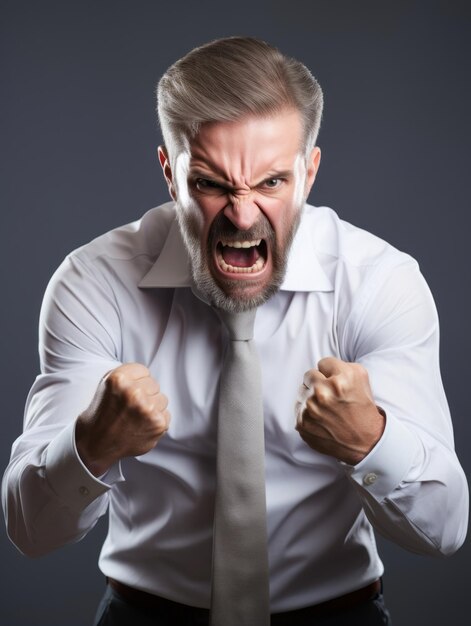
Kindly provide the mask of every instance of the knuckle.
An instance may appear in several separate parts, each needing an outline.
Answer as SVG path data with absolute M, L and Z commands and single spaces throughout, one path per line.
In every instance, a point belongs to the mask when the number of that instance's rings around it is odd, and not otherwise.
M 332 377 L 330 380 L 331 385 L 334 391 L 337 396 L 344 396 L 347 391 L 349 387 L 349 383 L 346 376 L 337 375 L 339 376 Z
M 318 368 L 322 368 L 324 366 L 328 365 L 332 358 L 333 357 L 324 357 L 318 361 Z
M 313 420 L 312 414 L 311 413 L 308 408 L 307 408 L 302 411 L 300 418 L 300 426 L 304 431 Z
M 315 379 L 316 374 L 316 370 L 315 369 L 311 369 L 307 371 L 306 371 L 303 378 L 303 384 L 300 388 L 310 388 L 310 387 L 313 383 Z
M 119 388 L 123 385 L 125 378 L 121 368 L 117 368 L 108 373 L 104 380 L 105 385 L 107 389 L 114 390 Z
M 169 402 L 168 398 L 165 394 L 159 393 L 158 396 L 159 402 L 159 406 L 161 410 L 165 410 L 167 407 Z
M 155 421 L 156 426 L 159 432 L 163 432 L 162 431 L 167 429 L 167 421 L 164 414 L 162 413 L 163 412 L 159 413 Z
M 331 393 L 326 385 L 318 385 L 315 389 L 315 397 L 317 402 L 320 406 L 324 407 L 330 404 L 331 397 Z
M 168 411 L 162 411 L 157 414 L 154 418 L 154 422 L 155 434 L 158 437 L 165 433 L 168 430 L 170 418 L 170 415 Z
M 141 378 L 151 375 L 147 367 L 140 363 L 134 362 L 125 363 L 117 369 L 122 371 L 126 378 L 133 379 L 137 378 Z
M 144 395 L 141 388 L 132 385 L 127 387 L 122 390 L 122 397 L 127 408 L 131 410 L 135 410 L 140 411 L 144 408 L 145 404 L 145 400 Z
M 313 396 L 312 396 L 307 399 L 305 408 L 302 412 L 303 417 L 309 418 L 313 418 L 317 415 L 316 406 L 317 398 Z
M 300 415 L 301 415 L 303 406 L 304 406 L 304 402 L 299 399 L 295 402 L 294 408 L 294 412 L 297 419 L 299 419 Z
M 145 366 L 139 363 L 133 363 L 132 366 L 132 370 L 134 375 L 142 377 L 149 376 L 150 376 L 150 372 L 148 368 Z
M 303 430 L 309 430 L 313 428 L 318 422 L 322 420 L 320 416 L 317 408 L 314 399 L 309 399 L 306 404 L 306 407 L 299 413 L 298 422 L 298 426 Z
M 365 367 L 362 365 L 358 363 L 355 363 L 355 369 L 357 373 L 363 380 L 367 380 L 368 378 L 368 373 Z

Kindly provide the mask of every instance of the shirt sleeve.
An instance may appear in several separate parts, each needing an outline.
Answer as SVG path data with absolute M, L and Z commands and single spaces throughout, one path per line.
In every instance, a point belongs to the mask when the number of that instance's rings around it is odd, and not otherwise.
M 41 373 L 35 381 L 27 399 L 23 433 L 13 445 L 11 459 L 4 476 L 2 486 L 2 499 L 9 537 L 21 551 L 32 556 L 38 556 L 67 543 L 78 541 L 95 525 L 99 517 L 106 512 L 108 504 L 108 492 L 114 483 L 123 479 L 119 466 L 113 467 L 99 479 L 95 478 L 82 463 L 75 446 L 75 420 L 89 406 L 100 380 L 105 374 L 119 365 L 119 316 L 111 290 L 93 274 L 81 260 L 72 254 L 64 262 L 52 278 L 45 295 L 41 312 L 39 344 Z
M 407 262 L 387 270 L 379 270 L 363 285 L 344 328 L 343 343 L 349 360 L 361 363 L 368 371 L 376 403 L 386 411 L 386 426 L 382 438 L 368 456 L 354 467 L 346 466 L 346 471 L 361 500 L 367 516 L 374 528 L 387 538 L 414 552 L 447 556 L 457 550 L 465 539 L 468 516 L 468 490 L 465 475 L 455 454 L 451 419 L 441 379 L 439 361 L 439 329 L 437 312 L 430 291 L 415 262 Z

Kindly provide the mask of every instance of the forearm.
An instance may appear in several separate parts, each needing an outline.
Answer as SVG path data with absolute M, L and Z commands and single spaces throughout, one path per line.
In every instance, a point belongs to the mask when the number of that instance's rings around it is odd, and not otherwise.
M 115 463 L 101 480 L 95 478 L 82 462 L 76 450 L 74 434 L 75 421 L 89 406 L 100 382 L 106 374 L 120 365 L 120 320 L 113 292 L 109 284 L 92 265 L 80 260 L 76 254 L 67 258 L 54 275 L 47 288 L 41 311 L 39 338 L 41 373 L 34 382 L 28 397 L 25 410 L 24 431 L 13 446 L 10 464 L 6 470 L 2 487 L 2 496 L 9 535 L 20 550 L 31 555 L 39 555 L 66 543 L 77 541 L 93 527 L 99 517 L 106 511 L 110 486 L 120 478 L 119 465 Z
M 456 551 L 464 540 L 468 521 L 468 489 L 466 479 L 455 453 L 451 418 L 441 379 L 439 357 L 439 328 L 438 317 L 430 291 L 415 264 L 405 263 L 399 266 L 375 272 L 358 293 L 342 332 L 342 353 L 347 361 L 360 363 L 368 373 L 375 403 L 384 409 L 387 417 L 385 431 L 377 444 L 365 458 L 353 468 L 346 468 L 367 515 L 376 530 L 391 540 L 412 551 L 426 554 L 445 555 Z
M 74 425 L 71 424 L 58 433 L 48 445 L 28 446 L 24 439 L 20 439 L 14 448 L 11 461 L 5 473 L 2 488 L 2 497 L 8 533 L 14 544 L 24 553 L 30 556 L 39 556 L 68 543 L 78 541 L 94 526 L 99 518 L 106 512 L 110 485 L 93 477 L 82 464 L 76 453 L 74 442 Z M 119 480 L 119 476 L 107 475 L 106 479 Z
M 378 532 L 392 541 L 413 552 L 441 556 L 452 554 L 462 545 L 466 535 L 468 515 L 468 492 L 466 478 L 453 450 L 426 433 L 413 432 L 408 426 L 390 416 L 383 438 L 379 444 L 363 462 L 352 468 L 346 468 L 352 483 L 362 501 L 367 517 Z

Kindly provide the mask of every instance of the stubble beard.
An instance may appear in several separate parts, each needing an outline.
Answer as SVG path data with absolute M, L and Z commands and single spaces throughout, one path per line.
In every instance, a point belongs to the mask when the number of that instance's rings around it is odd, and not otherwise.
M 287 230 L 284 244 L 279 244 L 276 240 L 275 232 L 267 218 L 262 213 L 257 223 L 248 231 L 239 231 L 222 213 L 216 217 L 210 228 L 206 249 L 200 244 L 200 227 L 196 213 L 192 210 L 187 211 L 177 203 L 177 216 L 182 236 L 189 256 L 193 282 L 198 292 L 208 303 L 217 308 L 234 313 L 246 311 L 260 306 L 269 300 L 280 288 L 285 276 L 289 252 L 301 218 L 304 201 L 297 208 L 295 217 Z M 267 284 L 260 283 L 260 290 L 254 294 L 247 293 L 256 287 L 256 281 L 233 280 L 229 278 L 217 280 L 212 275 L 209 264 L 214 248 L 214 242 L 225 238 L 234 240 L 238 238 L 251 240 L 264 239 L 271 251 L 272 265 L 272 276 Z

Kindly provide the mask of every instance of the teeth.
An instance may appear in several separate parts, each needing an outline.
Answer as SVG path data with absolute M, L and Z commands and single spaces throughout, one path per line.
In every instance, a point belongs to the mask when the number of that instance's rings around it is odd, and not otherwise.
M 227 272 L 238 273 L 252 273 L 260 271 L 265 265 L 265 261 L 263 257 L 261 257 L 250 267 L 237 267 L 227 264 L 224 260 L 221 254 L 217 254 L 217 259 L 220 266 L 223 270 Z
M 257 246 L 261 243 L 261 239 L 257 239 L 259 240 L 245 241 L 221 241 L 221 245 L 224 246 L 238 248 L 248 248 L 252 247 Z

